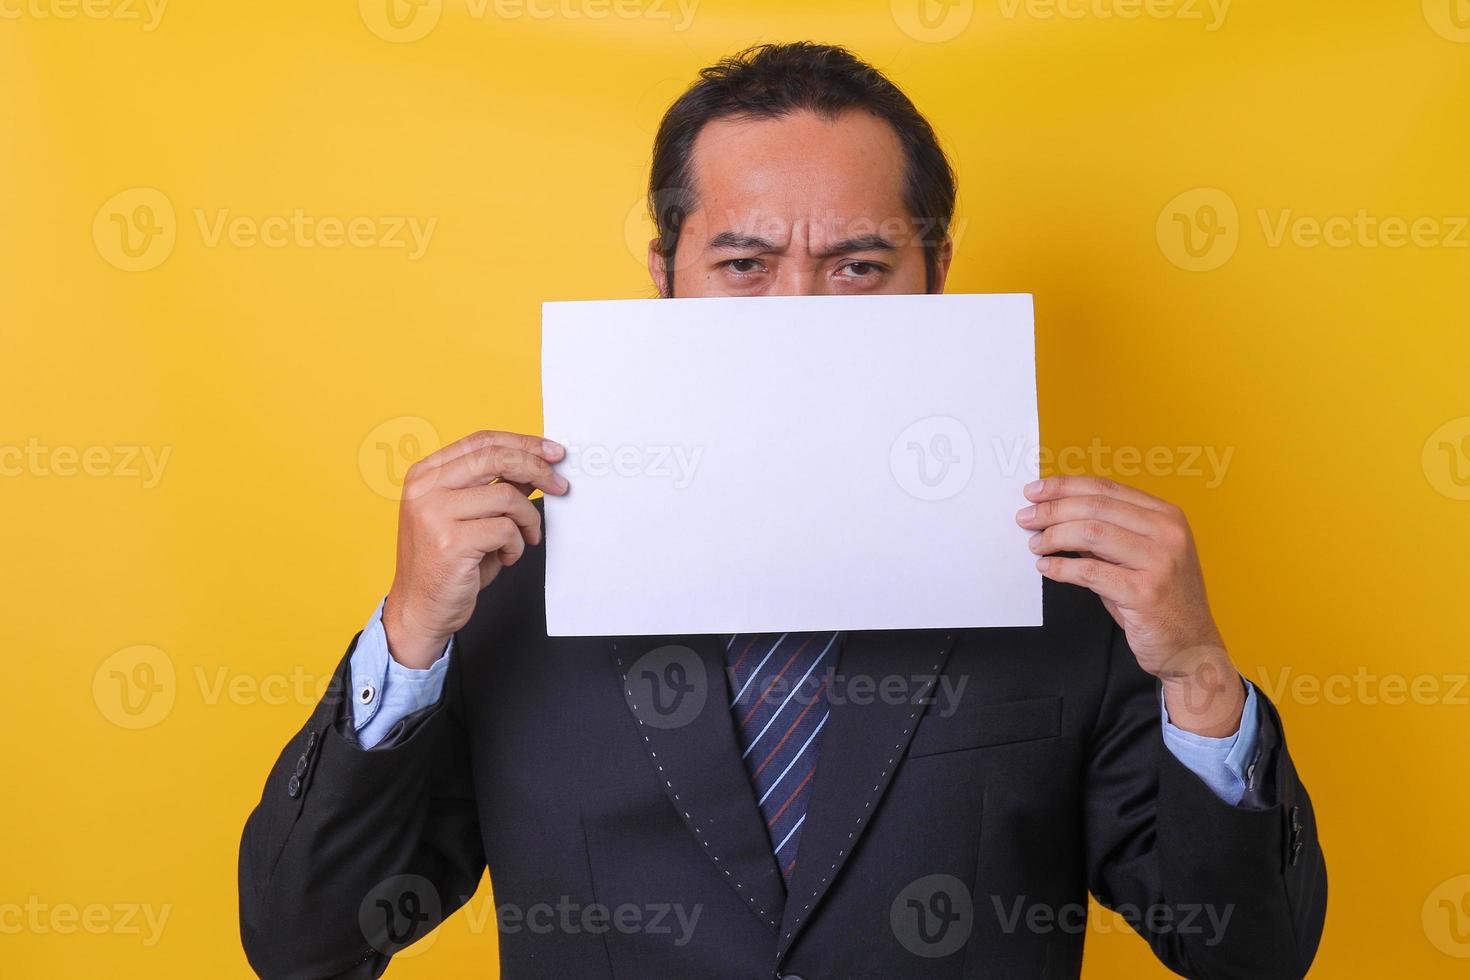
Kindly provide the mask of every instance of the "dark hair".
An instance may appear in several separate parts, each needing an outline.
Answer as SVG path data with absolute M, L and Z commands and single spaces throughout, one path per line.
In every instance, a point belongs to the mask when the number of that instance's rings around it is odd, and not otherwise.
M 907 160 L 903 201 L 920 228 L 930 289 L 937 274 L 939 250 L 948 233 L 956 198 L 955 176 L 930 124 L 902 91 L 877 70 L 842 47 L 808 42 L 755 45 L 700 71 L 700 78 L 666 111 L 655 138 L 647 204 L 657 232 L 657 250 L 664 257 L 667 295 L 673 295 L 674 258 L 684 217 L 693 209 L 692 147 L 704 124 L 723 117 L 775 118 L 803 109 L 830 119 L 849 109 L 866 110 L 892 124 Z

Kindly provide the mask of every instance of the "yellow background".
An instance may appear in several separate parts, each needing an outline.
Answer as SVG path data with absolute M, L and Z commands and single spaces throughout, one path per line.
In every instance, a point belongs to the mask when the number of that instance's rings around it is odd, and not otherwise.
M 2 477 L 4 634 L 0 710 L 5 748 L 0 907 L 102 908 L 89 931 L 66 917 L 0 933 L 0 975 L 135 977 L 248 975 L 236 931 L 235 844 L 270 762 L 390 580 L 395 513 L 387 454 L 484 427 L 538 431 L 538 304 L 545 299 L 648 297 L 637 206 L 659 113 L 701 65 L 754 41 L 811 38 L 845 43 L 893 75 L 939 128 L 962 179 L 954 291 L 1033 291 L 1037 301 L 1043 434 L 1048 447 L 1199 447 L 1234 453 L 1219 485 L 1175 461 L 1129 481 L 1185 506 L 1198 536 L 1217 616 L 1242 671 L 1277 694 L 1295 756 L 1317 804 L 1331 877 L 1331 912 L 1314 976 L 1457 976 L 1470 966 L 1437 903 L 1470 890 L 1467 765 L 1466 559 L 1470 418 L 1466 300 L 1470 202 L 1470 12 L 1463 0 L 1231 3 L 1222 22 L 1198 0 L 1067 3 L 931 0 L 926 23 L 912 0 L 848 0 L 818 8 L 777 0 L 700 0 L 687 24 L 672 3 L 545 0 L 537 7 L 432 0 L 398 30 L 377 1 L 170 3 L 150 31 L 143 6 L 75 8 L 66 0 L 3 0 L 0 21 L 0 446 L 42 449 Z M 437 220 L 427 252 L 413 260 L 404 248 L 236 245 L 205 233 L 223 211 L 255 221 L 300 210 L 311 217 Z M 496 952 L 483 888 L 472 921 L 460 914 L 393 976 L 485 977 Z M 1441 241 L 1389 247 L 1358 231 L 1335 247 L 1272 231 L 1281 218 L 1352 216 L 1430 220 Z M 132 188 L 156 188 L 174 211 L 172 252 L 125 272 L 113 215 L 138 219 Z M 1104 915 L 1088 936 L 1086 977 L 1164 976 L 1143 945 Z M 154 667 L 151 718 L 126 714 L 112 674 L 145 680 Z M 169 912 L 157 943 L 121 921 L 124 905 Z M 125 446 L 170 453 L 160 479 L 132 476 Z M 1177 235 L 1209 225 L 1212 203 L 1219 251 L 1190 259 Z M 90 474 L 70 475 L 61 447 L 93 451 Z

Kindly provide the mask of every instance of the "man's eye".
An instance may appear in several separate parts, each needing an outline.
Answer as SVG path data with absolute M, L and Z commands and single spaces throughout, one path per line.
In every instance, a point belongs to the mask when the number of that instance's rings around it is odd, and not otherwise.
M 758 260 L 750 258 L 729 259 L 723 264 L 728 270 L 737 274 L 748 274 L 756 272 L 760 270 L 760 264 Z
M 875 263 L 863 261 L 854 261 L 846 264 L 842 267 L 842 271 L 849 276 L 859 278 L 875 276 L 882 271 L 882 267 Z

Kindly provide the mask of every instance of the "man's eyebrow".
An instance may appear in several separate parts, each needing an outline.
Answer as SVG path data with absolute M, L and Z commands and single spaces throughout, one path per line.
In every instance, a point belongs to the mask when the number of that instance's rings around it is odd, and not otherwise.
M 821 252 L 820 257 L 827 258 L 848 252 L 893 251 L 897 248 L 891 241 L 881 235 L 874 234 L 856 237 L 835 242 Z M 733 250 L 762 252 L 773 251 L 776 247 L 768 240 L 755 236 L 750 236 L 728 231 L 717 234 L 709 243 L 708 248 L 712 250 Z
M 749 251 L 763 252 L 772 251 L 775 246 L 768 240 L 755 236 L 742 235 L 734 232 L 725 231 L 718 234 L 711 239 L 707 247 L 709 249 Z
M 881 235 L 874 234 L 842 240 L 834 243 L 822 251 L 819 257 L 828 258 L 837 255 L 850 252 L 885 251 L 892 251 L 896 250 L 896 245 Z

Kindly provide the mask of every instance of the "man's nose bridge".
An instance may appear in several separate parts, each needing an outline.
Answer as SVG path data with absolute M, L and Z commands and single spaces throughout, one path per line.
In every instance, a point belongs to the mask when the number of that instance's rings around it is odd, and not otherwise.
M 827 236 L 820 224 L 820 219 L 809 215 L 798 215 L 791 220 L 787 237 L 788 245 L 786 255 L 780 265 L 776 279 L 776 287 L 772 294 L 790 296 L 824 294 L 828 292 L 822 272 L 822 261 L 811 254 L 825 242 Z
M 820 266 L 802 256 L 793 256 L 791 260 L 781 263 L 776 277 L 775 288 L 768 294 L 784 296 L 816 295 L 824 292 Z

